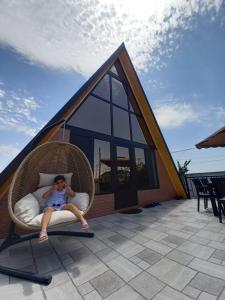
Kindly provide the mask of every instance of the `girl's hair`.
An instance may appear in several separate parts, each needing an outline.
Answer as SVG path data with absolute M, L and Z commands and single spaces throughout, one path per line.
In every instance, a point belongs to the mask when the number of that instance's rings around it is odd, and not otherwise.
M 65 181 L 65 177 L 62 175 L 57 175 L 54 179 L 54 183 L 57 183 L 58 180 L 62 180 Z

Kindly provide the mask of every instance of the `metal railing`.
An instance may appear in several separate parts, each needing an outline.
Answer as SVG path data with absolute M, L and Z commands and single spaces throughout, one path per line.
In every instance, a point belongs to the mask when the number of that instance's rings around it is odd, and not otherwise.
M 211 184 L 211 178 L 225 178 L 225 172 L 220 172 L 220 174 L 216 175 L 216 173 L 212 173 L 211 175 L 197 174 L 187 174 L 185 177 L 185 184 L 187 191 L 189 199 L 190 198 L 197 198 L 197 192 L 194 184 L 192 180 L 193 179 L 207 180 L 209 184 L 210 182 Z

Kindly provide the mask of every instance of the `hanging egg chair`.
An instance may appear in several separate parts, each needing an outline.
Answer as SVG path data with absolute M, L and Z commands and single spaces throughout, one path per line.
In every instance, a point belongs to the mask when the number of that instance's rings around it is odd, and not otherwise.
M 15 234 L 15 225 L 23 229 L 31 231 L 40 231 L 42 214 L 38 201 L 38 194 L 37 187 L 40 186 L 40 174 L 56 175 L 57 174 L 71 174 L 71 186 L 79 196 L 78 203 L 86 207 L 81 209 L 83 216 L 88 212 L 93 202 L 95 190 L 94 185 L 94 181 L 92 169 L 88 160 L 83 152 L 76 146 L 69 143 L 57 141 L 51 141 L 37 147 L 26 156 L 15 173 L 10 187 L 8 199 L 8 208 L 12 223 L 10 232 L 8 236 L 1 246 L 0 251 L 20 242 L 38 237 L 40 233 L 34 233 L 27 236 L 21 237 Z M 59 226 L 61 227 L 78 221 L 76 217 L 69 211 L 64 210 L 62 211 L 53 211 L 51 219 L 48 228 L 50 229 Z M 0 273 L 18 277 L 45 284 L 51 283 L 51 276 L 44 277 L 36 274 L 0 267 Z M 74 232 L 69 230 L 59 231 L 51 231 L 48 232 L 49 235 L 59 235 L 92 237 L 95 235 L 90 232 Z M 44 187 L 39 188 L 42 196 Z M 84 204 L 80 196 L 85 196 Z M 29 217 L 25 214 L 28 212 Z M 77 200 L 75 195 L 75 200 Z

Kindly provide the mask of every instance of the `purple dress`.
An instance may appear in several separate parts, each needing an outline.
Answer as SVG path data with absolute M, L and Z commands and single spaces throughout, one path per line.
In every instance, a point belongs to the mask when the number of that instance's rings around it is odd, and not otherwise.
M 50 196 L 48 199 L 44 209 L 45 210 L 49 207 L 51 207 L 55 209 L 56 210 L 61 210 L 66 203 L 66 190 L 64 189 L 61 191 L 54 191 Z

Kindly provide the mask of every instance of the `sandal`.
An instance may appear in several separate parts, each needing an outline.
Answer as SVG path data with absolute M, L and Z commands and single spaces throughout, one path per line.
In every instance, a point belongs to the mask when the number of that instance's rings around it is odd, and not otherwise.
M 48 239 L 47 231 L 41 231 L 39 237 L 39 243 L 49 240 Z
M 82 228 L 84 229 L 88 229 L 89 227 L 89 226 L 86 220 L 84 219 L 82 223 L 81 221 Z

